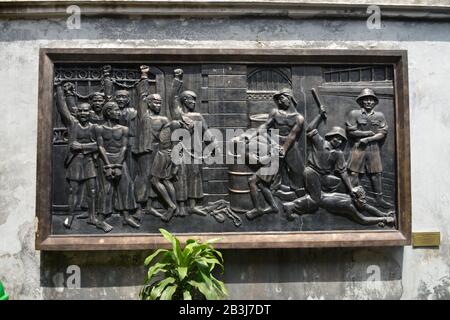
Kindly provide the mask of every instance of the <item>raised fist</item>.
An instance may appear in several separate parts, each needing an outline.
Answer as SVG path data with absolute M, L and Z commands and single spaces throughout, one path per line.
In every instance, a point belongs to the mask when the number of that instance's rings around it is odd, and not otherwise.
M 64 82 L 63 88 L 66 95 L 72 95 L 74 94 L 75 86 L 72 82 L 66 82 L 65 84 Z
M 140 66 L 141 74 L 141 79 L 147 79 L 148 77 L 149 70 L 149 66 L 143 65 Z
M 183 72 L 184 73 L 182 69 L 175 69 L 174 72 L 174 77 L 177 79 L 182 80 L 183 76 Z

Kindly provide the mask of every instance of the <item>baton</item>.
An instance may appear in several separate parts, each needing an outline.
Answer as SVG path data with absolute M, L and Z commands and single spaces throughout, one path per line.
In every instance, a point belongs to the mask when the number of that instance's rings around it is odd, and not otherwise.
M 319 109 L 321 112 L 320 107 L 323 105 L 315 88 L 312 88 L 311 91 L 314 99 L 319 108 Z M 327 117 L 326 112 L 324 116 L 326 120 Z

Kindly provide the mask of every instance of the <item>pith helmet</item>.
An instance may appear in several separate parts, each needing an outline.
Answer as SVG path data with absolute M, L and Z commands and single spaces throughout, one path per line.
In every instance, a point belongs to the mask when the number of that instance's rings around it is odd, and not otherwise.
M 192 97 L 197 98 L 197 96 L 194 91 L 188 90 L 186 90 L 182 92 L 179 96 L 180 100 L 181 100 L 185 97 L 191 96 Z
M 366 88 L 362 90 L 359 95 L 356 99 L 357 103 L 360 104 L 360 100 L 365 97 L 369 97 L 369 96 L 374 98 L 377 104 L 378 104 L 379 99 L 378 98 L 375 94 L 373 90 L 368 88 Z
M 295 98 L 294 97 L 292 90 L 289 88 L 284 88 L 280 90 L 273 95 L 273 99 L 276 101 L 279 96 L 284 95 L 289 97 L 294 104 L 296 106 L 297 106 L 297 102 Z
M 340 127 L 333 127 L 325 136 L 326 139 L 328 139 L 332 137 L 333 136 L 337 135 L 341 136 L 344 140 L 347 140 L 346 134 L 344 129 Z

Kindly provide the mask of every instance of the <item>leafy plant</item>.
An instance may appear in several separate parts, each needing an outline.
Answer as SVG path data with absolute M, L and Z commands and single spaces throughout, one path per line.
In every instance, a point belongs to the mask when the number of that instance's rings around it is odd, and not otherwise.
M 215 278 L 212 273 L 216 267 L 219 267 L 223 273 L 223 258 L 221 253 L 212 247 L 212 243 L 219 239 L 212 239 L 202 243 L 193 239 L 188 239 L 184 248 L 181 248 L 179 240 L 165 229 L 159 229 L 160 233 L 173 245 L 171 250 L 163 249 L 159 249 L 145 259 L 144 265 L 148 267 L 148 271 L 143 288 L 140 293 L 141 300 L 162 300 L 179 299 L 190 300 L 203 297 L 209 300 L 216 300 L 225 298 L 228 294 L 227 290 L 222 282 Z M 159 256 L 159 261 L 154 259 Z

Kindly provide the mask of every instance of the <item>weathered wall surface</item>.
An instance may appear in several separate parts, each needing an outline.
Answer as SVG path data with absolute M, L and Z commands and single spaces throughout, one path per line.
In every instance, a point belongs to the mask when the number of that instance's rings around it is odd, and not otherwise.
M 448 138 L 450 134 L 450 92 L 449 88 L 450 66 L 446 60 L 450 55 L 450 22 L 383 21 L 381 30 L 368 30 L 365 21 L 337 20 L 243 19 L 138 19 L 82 18 L 80 30 L 68 30 L 64 20 L 0 20 L 0 82 L 2 123 L 0 127 L 0 274 L 12 299 L 87 298 L 136 298 L 144 276 L 142 264 L 146 252 L 54 253 L 43 253 L 34 251 L 36 153 L 38 74 L 38 51 L 40 47 L 186 47 L 257 48 L 406 49 L 409 55 L 409 83 L 410 89 L 413 222 L 413 231 L 441 231 L 443 243 L 439 249 L 425 249 L 399 248 L 229 251 L 225 252 L 226 268 L 225 281 L 230 291 L 230 298 L 291 299 L 388 299 L 450 299 L 450 175 Z M 66 288 L 68 279 L 67 267 L 75 264 L 81 269 L 81 288 Z

